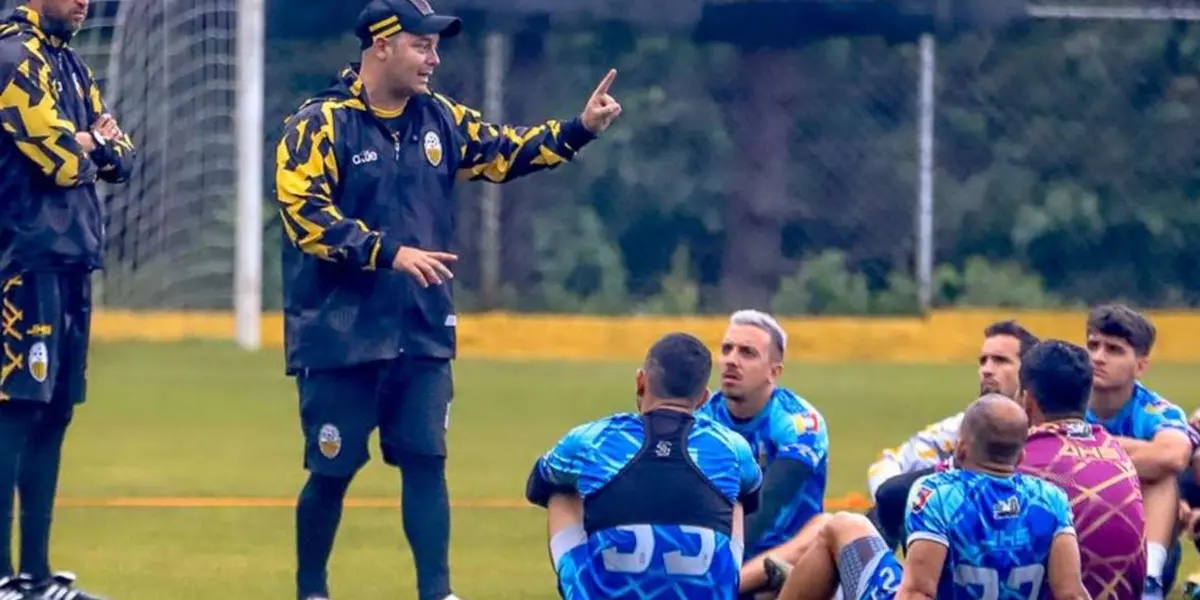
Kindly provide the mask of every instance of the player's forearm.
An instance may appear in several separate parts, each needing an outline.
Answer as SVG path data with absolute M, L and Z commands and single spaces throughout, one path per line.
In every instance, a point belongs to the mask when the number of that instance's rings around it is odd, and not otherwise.
M 56 95 L 45 89 L 37 96 L 30 95 L 26 90 L 41 88 L 41 77 L 35 77 L 27 60 L 26 67 L 16 69 L 11 78 L 0 92 L 0 128 L 11 136 L 18 150 L 39 169 L 49 182 L 58 187 L 69 188 L 94 182 L 97 176 L 96 166 L 75 138 L 77 131 L 73 124 L 62 117 L 54 103 Z
M 120 139 L 111 141 L 106 153 L 102 159 L 95 162 L 100 165 L 99 178 L 109 183 L 124 183 L 130 179 L 137 157 L 137 150 L 127 135 L 123 135 Z
M 498 126 L 483 124 L 479 127 L 467 127 L 465 132 L 470 140 L 462 169 L 464 178 L 475 180 L 481 179 L 495 183 L 504 183 L 536 172 L 554 169 L 572 160 L 578 151 L 595 138 L 577 118 L 564 122 L 552 120 L 540 125 L 530 127 L 506 125 Z
M 1180 445 L 1169 439 L 1158 441 L 1146 441 L 1129 438 L 1120 438 L 1120 444 L 1130 457 L 1141 480 L 1147 483 L 1151 483 L 1174 477 L 1187 468 L 1190 456 L 1189 448 Z
M 279 197 L 282 207 L 280 212 L 285 232 L 290 242 L 302 252 L 332 263 L 367 270 L 388 269 L 402 244 L 378 231 L 370 229 L 361 221 L 344 217 L 329 203 L 291 194 L 288 190 L 281 188 Z
M 780 459 L 769 466 L 764 475 L 759 508 L 747 517 L 745 537 L 748 547 L 754 547 L 772 527 L 784 509 L 794 501 L 813 472 L 810 466 L 797 460 Z

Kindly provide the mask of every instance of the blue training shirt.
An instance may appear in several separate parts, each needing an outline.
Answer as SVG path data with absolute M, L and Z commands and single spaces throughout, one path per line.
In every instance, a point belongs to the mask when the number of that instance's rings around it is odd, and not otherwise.
M 568 600 L 599 600 L 605 598 L 715 598 L 732 600 L 736 598 L 743 552 L 743 541 L 706 528 L 663 524 L 637 524 L 595 531 L 585 540 L 555 559 L 561 593 Z M 646 438 L 641 415 L 626 412 L 576 427 L 536 462 L 539 476 L 556 485 L 572 487 L 584 499 L 604 488 L 637 455 Z M 749 445 L 739 435 L 709 420 L 696 419 L 688 434 L 687 447 L 691 461 L 717 490 L 732 503 L 761 486 L 762 475 Z M 633 560 L 629 557 L 649 557 L 649 560 Z
M 910 493 L 906 521 L 909 545 L 918 540 L 932 541 L 947 547 L 946 561 L 939 582 L 937 598 L 942 599 L 983 600 L 1024 600 L 1032 598 L 1052 598 L 1046 573 L 1053 539 L 1062 534 L 1075 535 L 1070 504 L 1064 491 L 1050 482 L 1022 474 L 999 476 L 957 469 L 927 475 L 916 481 Z
M 1089 408 L 1086 414 L 1086 421 L 1101 426 L 1112 435 L 1146 441 L 1150 441 L 1161 431 L 1176 430 L 1192 439 L 1191 432 L 1187 422 L 1187 415 L 1182 409 L 1138 382 L 1135 384 L 1132 396 L 1112 418 L 1102 419 Z
M 748 421 L 737 420 L 729 411 L 723 394 L 717 391 L 700 410 L 698 416 L 711 419 L 737 432 L 748 442 L 761 467 L 764 471 L 777 460 L 794 460 L 802 462 L 811 469 L 812 474 L 790 503 L 783 508 L 760 540 L 748 540 L 754 546 L 747 549 L 747 554 L 753 556 L 790 540 L 815 516 L 823 512 L 827 481 L 829 442 L 829 436 L 825 421 L 817 409 L 808 402 L 789 390 L 778 386 L 760 412 Z

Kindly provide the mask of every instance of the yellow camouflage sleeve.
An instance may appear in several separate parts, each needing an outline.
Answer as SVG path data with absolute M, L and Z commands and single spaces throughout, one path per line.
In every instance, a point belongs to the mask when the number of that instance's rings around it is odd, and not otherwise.
M 495 183 L 502 183 L 539 171 L 552 169 L 571 160 L 582 147 L 595 138 L 577 119 L 565 122 L 553 120 L 534 126 L 497 125 L 485 122 L 480 112 L 440 94 L 433 94 L 446 109 L 465 141 L 458 150 L 460 154 L 459 177 L 466 180 L 483 180 Z
M 75 137 L 77 130 L 72 122 L 63 117 L 56 105 L 50 66 L 42 52 L 41 42 L 34 37 L 26 41 L 14 61 L 6 61 L 8 74 L 0 72 L 0 80 L 4 84 L 0 91 L 0 128 L 12 137 L 18 150 L 58 187 L 72 187 L 94 182 L 97 175 L 96 167 Z
M 331 104 L 309 104 L 288 120 L 276 153 L 276 191 L 284 231 L 292 243 L 304 253 L 329 261 L 371 270 L 377 267 L 388 267 L 401 246 L 398 241 L 386 239 L 382 232 L 371 229 L 361 220 L 346 217 L 337 206 L 333 197 L 339 177 L 336 155 L 336 137 Z

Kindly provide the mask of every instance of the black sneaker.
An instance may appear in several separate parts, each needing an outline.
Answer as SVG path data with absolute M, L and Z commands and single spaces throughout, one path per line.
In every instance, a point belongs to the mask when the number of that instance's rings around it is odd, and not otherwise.
M 104 600 L 103 598 L 86 592 L 75 587 L 76 576 L 72 573 L 66 572 L 59 572 L 33 586 L 33 590 L 26 598 L 30 600 Z
M 33 582 L 31 578 L 25 575 L 18 575 L 0 578 L 0 600 L 25 600 L 32 598 Z

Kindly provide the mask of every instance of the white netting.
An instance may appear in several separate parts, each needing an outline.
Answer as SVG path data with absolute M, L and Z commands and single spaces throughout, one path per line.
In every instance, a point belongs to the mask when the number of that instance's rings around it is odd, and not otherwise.
M 123 186 L 103 186 L 101 193 L 106 202 L 107 269 L 97 280 L 97 301 L 110 306 L 138 308 L 231 308 L 232 302 L 235 181 L 236 177 L 235 108 L 236 0 L 92 0 L 88 22 L 73 43 L 94 72 L 111 108 L 123 129 L 131 134 L 139 149 L 139 161 L 132 180 Z M 5 10 L 20 4 L 19 0 L 0 0 Z

